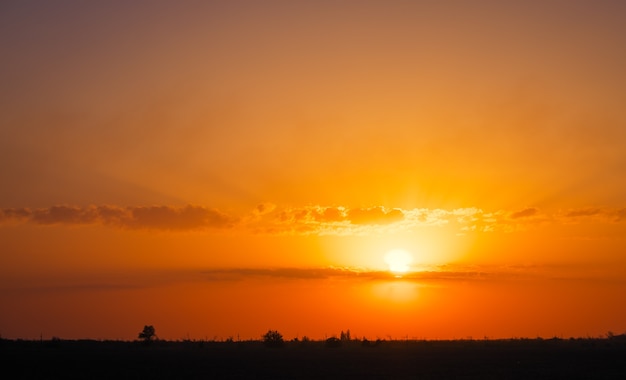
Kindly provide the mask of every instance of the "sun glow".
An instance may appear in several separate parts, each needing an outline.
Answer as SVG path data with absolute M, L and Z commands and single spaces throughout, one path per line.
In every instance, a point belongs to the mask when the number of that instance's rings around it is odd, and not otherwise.
M 404 250 L 400 249 L 395 249 L 386 253 L 384 260 L 389 265 L 389 271 L 397 274 L 409 272 L 410 268 L 409 264 L 411 263 L 413 259 L 412 255 L 408 252 Z

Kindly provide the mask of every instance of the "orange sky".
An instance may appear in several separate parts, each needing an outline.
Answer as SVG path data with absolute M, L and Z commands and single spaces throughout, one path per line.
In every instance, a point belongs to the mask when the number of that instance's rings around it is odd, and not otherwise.
M 0 4 L 0 163 L 0 335 L 11 338 L 49 337 L 134 339 L 144 324 L 154 324 L 160 338 L 258 338 L 271 327 L 289 338 L 305 335 L 319 339 L 349 328 L 356 336 L 437 338 L 539 336 L 593 336 L 626 330 L 626 308 L 620 300 L 626 292 L 626 119 L 622 108 L 626 93 L 626 6 L 616 1 L 509 2 L 505 1 L 321 1 L 127 2 L 35 1 Z M 383 256 L 392 249 L 406 250 L 413 256 L 410 271 L 397 279 L 389 272 Z

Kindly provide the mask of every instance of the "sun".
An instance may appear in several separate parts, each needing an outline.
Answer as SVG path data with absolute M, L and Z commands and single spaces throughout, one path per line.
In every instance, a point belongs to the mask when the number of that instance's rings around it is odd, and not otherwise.
M 400 273 L 404 273 L 409 272 L 410 268 L 409 264 L 412 262 L 413 258 L 411 254 L 405 250 L 399 249 L 395 249 L 390 251 L 385 254 L 384 261 L 389 265 L 389 271 L 397 274 Z

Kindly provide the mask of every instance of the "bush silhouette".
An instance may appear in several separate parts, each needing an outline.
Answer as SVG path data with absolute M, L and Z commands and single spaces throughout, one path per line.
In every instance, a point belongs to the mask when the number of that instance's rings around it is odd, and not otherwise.
M 341 347 L 342 343 L 342 341 L 336 337 L 331 337 L 327 339 L 326 338 L 325 345 L 326 347 L 333 348 Z
M 267 330 L 269 331 L 262 336 L 264 345 L 268 347 L 282 347 L 284 344 L 283 336 L 276 330 Z
M 138 338 L 143 340 L 145 344 L 148 344 L 152 342 L 156 337 L 155 328 L 151 325 L 145 325 L 142 331 L 138 334 Z

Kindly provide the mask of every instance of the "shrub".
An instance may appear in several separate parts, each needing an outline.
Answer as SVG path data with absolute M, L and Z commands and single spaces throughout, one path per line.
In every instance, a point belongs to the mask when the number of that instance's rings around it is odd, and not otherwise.
M 334 348 L 339 347 L 342 345 L 342 341 L 339 339 L 335 337 L 331 337 L 327 339 L 326 338 L 325 345 L 327 347 Z
M 268 347 L 282 347 L 284 344 L 283 336 L 276 330 L 268 330 L 268 332 L 267 332 L 262 336 L 264 345 Z

